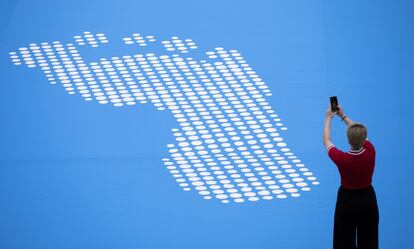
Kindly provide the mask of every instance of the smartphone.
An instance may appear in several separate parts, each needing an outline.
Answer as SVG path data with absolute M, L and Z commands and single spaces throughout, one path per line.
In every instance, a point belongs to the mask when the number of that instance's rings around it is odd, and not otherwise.
M 339 110 L 338 105 L 338 101 L 337 96 L 331 96 L 330 99 L 331 107 L 331 111 L 334 112 L 338 112 Z

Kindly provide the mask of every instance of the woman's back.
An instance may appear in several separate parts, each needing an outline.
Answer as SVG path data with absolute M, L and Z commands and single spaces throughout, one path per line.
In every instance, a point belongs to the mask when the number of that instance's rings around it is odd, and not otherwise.
M 364 143 L 362 148 L 358 150 L 351 150 L 346 153 L 340 150 L 333 145 L 328 147 L 328 152 L 329 156 L 336 165 L 340 173 L 341 179 L 341 186 L 347 189 L 357 189 L 366 188 L 370 186 L 372 182 L 372 176 L 374 171 L 375 165 L 375 149 L 373 145 L 370 141 L 366 140 Z

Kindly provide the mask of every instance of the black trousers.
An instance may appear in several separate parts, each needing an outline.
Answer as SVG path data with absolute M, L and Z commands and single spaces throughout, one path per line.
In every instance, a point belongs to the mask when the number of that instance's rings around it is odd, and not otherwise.
M 368 188 L 355 190 L 348 190 L 341 187 L 339 188 L 337 198 L 334 221 L 334 230 L 333 249 L 378 249 L 378 236 L 379 214 L 376 196 L 375 192 L 372 186 Z

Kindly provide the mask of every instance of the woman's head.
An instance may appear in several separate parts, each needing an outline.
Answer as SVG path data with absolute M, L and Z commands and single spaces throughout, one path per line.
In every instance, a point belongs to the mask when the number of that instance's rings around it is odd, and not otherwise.
M 365 141 L 367 137 L 367 130 L 365 126 L 360 123 L 354 123 L 347 127 L 347 133 L 348 141 L 352 148 L 353 149 L 360 149 Z

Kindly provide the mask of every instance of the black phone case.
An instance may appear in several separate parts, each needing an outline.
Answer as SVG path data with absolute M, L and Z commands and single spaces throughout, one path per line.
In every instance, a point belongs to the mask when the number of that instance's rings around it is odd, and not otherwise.
M 336 96 L 332 96 L 331 98 L 330 96 L 331 108 L 332 112 L 337 112 L 339 110 L 338 105 L 338 100 Z

